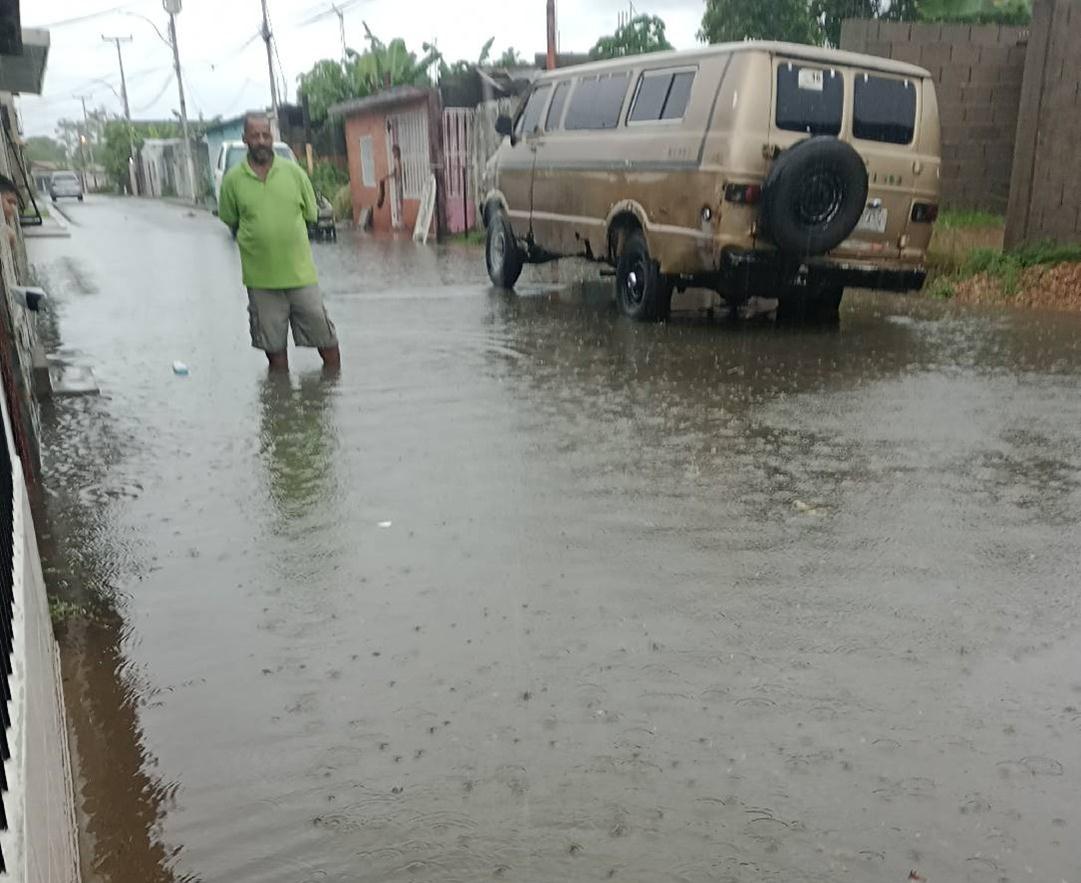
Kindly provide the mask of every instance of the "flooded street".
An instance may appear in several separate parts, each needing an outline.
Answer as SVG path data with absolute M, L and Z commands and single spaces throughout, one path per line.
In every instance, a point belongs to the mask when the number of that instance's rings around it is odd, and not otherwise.
M 93 611 L 60 629 L 88 880 L 253 883 L 440 881 L 904 881 L 914 868 L 929 881 L 1081 881 L 1081 444 L 1081 316 L 966 310 L 891 296 L 849 296 L 839 331 L 711 322 L 694 314 L 657 327 L 622 320 L 601 289 L 552 284 L 553 267 L 528 272 L 517 296 L 490 289 L 478 249 L 366 241 L 351 233 L 315 251 L 329 310 L 342 337 L 343 375 L 324 379 L 314 352 L 295 355 L 290 378 L 268 378 L 263 355 L 251 349 L 236 247 L 216 218 L 162 203 L 91 198 L 71 207 L 72 239 L 33 242 L 31 260 L 52 298 L 51 338 L 62 358 L 95 369 L 101 397 L 56 400 L 44 413 L 48 526 L 43 542 L 51 589 Z

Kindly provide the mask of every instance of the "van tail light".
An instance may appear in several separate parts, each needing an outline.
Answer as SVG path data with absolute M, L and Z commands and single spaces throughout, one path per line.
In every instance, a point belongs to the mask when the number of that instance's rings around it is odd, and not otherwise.
M 744 184 L 728 183 L 725 188 L 725 201 L 736 204 L 747 205 L 756 205 L 761 201 L 762 193 L 762 186 L 755 184 Z
M 911 215 L 912 222 L 917 223 L 933 223 L 937 220 L 939 212 L 939 208 L 937 204 L 933 204 L 917 202 L 913 204 Z

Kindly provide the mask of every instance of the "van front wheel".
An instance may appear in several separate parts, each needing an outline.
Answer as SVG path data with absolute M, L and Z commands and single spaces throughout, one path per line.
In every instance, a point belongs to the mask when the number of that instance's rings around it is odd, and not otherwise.
M 523 255 L 517 244 L 513 231 L 504 213 L 499 210 L 492 215 L 488 225 L 486 241 L 486 263 L 489 276 L 495 286 L 505 289 L 512 289 L 518 280 L 523 269 Z
M 671 282 L 659 272 L 658 263 L 651 258 L 645 238 L 641 232 L 635 231 L 627 236 L 617 264 L 616 278 L 617 298 L 621 311 L 631 319 L 643 322 L 667 320 L 670 311 L 672 292 Z

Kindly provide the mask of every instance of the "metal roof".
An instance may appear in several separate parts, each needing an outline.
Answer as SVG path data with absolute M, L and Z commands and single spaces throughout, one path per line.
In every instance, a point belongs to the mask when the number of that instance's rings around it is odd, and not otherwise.
M 347 116 L 359 113 L 371 111 L 428 98 L 432 90 L 406 85 L 393 87 L 370 96 L 338 103 L 329 108 L 328 113 L 332 116 Z
M 39 95 L 43 92 L 44 78 L 50 43 L 49 31 L 42 29 L 22 29 L 23 52 L 18 55 L 0 55 L 0 91 Z

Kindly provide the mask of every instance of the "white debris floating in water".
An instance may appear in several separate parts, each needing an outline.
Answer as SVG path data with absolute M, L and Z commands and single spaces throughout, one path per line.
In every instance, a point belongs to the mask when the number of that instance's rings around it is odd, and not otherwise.
M 184 363 L 180 361 L 174 361 L 172 367 L 174 373 L 178 376 L 188 376 L 190 372 L 188 366 Z
M 378 528 L 379 527 L 384 529 L 392 527 L 392 521 L 383 521 L 378 524 Z

